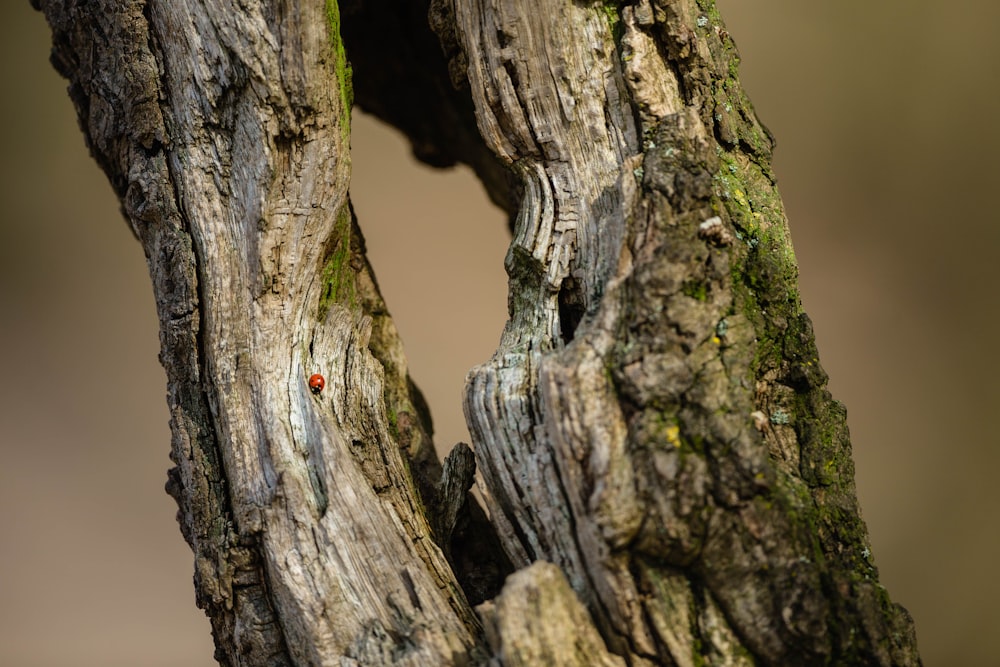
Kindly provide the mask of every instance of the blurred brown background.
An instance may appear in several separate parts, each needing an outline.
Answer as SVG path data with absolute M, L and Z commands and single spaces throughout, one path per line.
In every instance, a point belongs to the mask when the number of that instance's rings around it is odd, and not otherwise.
M 914 614 L 926 665 L 1000 665 L 1000 496 L 996 483 L 1000 444 L 992 419 L 1000 406 L 996 349 L 999 230 L 994 195 L 1000 175 L 998 4 L 961 0 L 942 6 L 927 0 L 828 3 L 720 0 L 721 9 L 744 57 L 743 78 L 762 118 L 778 138 L 776 164 L 801 266 L 802 290 L 834 393 L 849 406 L 859 492 L 885 586 Z M 48 64 L 48 29 L 26 0 L 0 3 L 0 287 L 0 664 L 12 666 L 213 665 L 208 623 L 194 605 L 191 556 L 174 522 L 174 504 L 163 491 L 169 442 L 155 315 L 142 252 L 123 221 L 106 181 L 87 154 L 62 82 Z M 465 371 L 490 355 L 505 315 L 503 220 L 467 171 L 436 172 L 414 165 L 399 137 L 365 118 L 357 118 L 354 139 L 355 180 L 352 191 L 378 276 L 408 348 L 415 377 L 427 393 L 436 417 L 439 446 L 465 438 L 459 399 Z

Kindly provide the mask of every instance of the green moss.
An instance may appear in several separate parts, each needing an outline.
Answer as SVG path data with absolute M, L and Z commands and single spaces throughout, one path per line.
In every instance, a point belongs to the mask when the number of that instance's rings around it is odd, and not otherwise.
M 707 288 L 704 282 L 697 280 L 687 280 L 682 286 L 682 293 L 689 297 L 693 298 L 699 301 L 704 302 L 708 301 Z
M 788 231 L 782 203 L 776 187 L 763 167 L 741 154 L 719 148 L 718 153 L 721 167 L 714 177 L 714 189 L 717 200 L 733 222 L 740 243 L 736 250 L 737 260 L 731 264 L 733 287 L 739 309 L 753 325 L 758 339 L 753 368 L 774 367 L 780 364 L 786 352 L 785 343 L 787 324 L 801 315 L 801 304 L 798 289 L 798 268 Z
M 738 81 L 738 71 L 739 65 L 741 61 L 737 54 L 733 53 L 729 58 L 728 63 L 728 74 L 731 80 Z
M 395 441 L 399 442 L 400 434 L 398 424 L 398 415 L 394 407 L 387 397 L 385 401 L 387 412 L 387 417 L 389 425 L 389 431 Z
M 326 0 L 326 11 L 330 42 L 333 50 L 334 62 L 334 69 L 338 86 L 341 105 L 341 129 L 345 142 L 350 134 L 351 111 L 353 104 L 353 96 L 352 69 L 347 57 L 341 34 L 341 23 L 338 0 Z
M 778 234 L 778 241 L 787 241 L 784 211 L 780 196 L 767 170 L 738 152 L 724 150 L 720 147 L 717 152 L 721 167 L 715 174 L 716 194 L 721 200 L 740 231 L 751 235 L 763 233 Z M 787 252 L 787 258 L 794 263 L 794 256 Z
M 695 636 L 691 646 L 691 664 L 695 667 L 704 667 L 709 663 L 707 663 L 703 654 L 704 653 L 703 642 L 699 636 Z
M 605 2 L 599 7 L 604 13 L 613 32 L 617 32 L 620 26 L 621 21 L 618 2 L 610 1 L 612 2 Z
M 357 293 L 354 270 L 351 264 L 351 214 L 348 205 L 344 204 L 338 213 L 334 231 L 335 239 L 333 249 L 328 255 L 321 273 L 323 289 L 318 308 L 318 319 L 323 322 L 332 303 L 341 303 L 353 309 L 357 306 Z
M 734 260 L 731 266 L 736 311 L 744 314 L 752 325 L 757 339 L 750 373 L 757 378 L 776 372 L 778 382 L 789 388 L 792 402 L 782 411 L 771 414 L 772 423 L 793 425 L 800 445 L 799 481 L 786 477 L 774 494 L 799 528 L 815 536 L 811 549 L 816 562 L 832 558 L 841 562 L 834 570 L 842 569 L 864 577 L 869 568 L 861 554 L 867 539 L 865 526 L 858 517 L 853 485 L 853 464 L 843 408 L 831 399 L 825 388 L 827 378 L 819 365 L 810 323 L 802 311 L 797 285 L 798 270 L 778 192 L 764 168 L 745 155 L 719 150 L 721 168 L 714 178 L 715 194 L 732 221 L 741 242 L 734 245 Z M 814 490 L 822 488 L 822 502 L 813 496 Z

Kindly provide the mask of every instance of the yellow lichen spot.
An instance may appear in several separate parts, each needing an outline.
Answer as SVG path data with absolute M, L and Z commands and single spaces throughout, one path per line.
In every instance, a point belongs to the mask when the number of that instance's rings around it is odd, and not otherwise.
M 737 188 L 734 191 L 733 195 L 738 204 L 747 209 L 751 208 L 748 200 L 745 194 L 742 190 Z
M 679 436 L 679 427 L 676 425 L 671 425 L 666 428 L 666 436 L 667 442 L 677 448 L 681 447 L 681 442 Z
M 721 344 L 721 339 L 717 336 L 713 336 L 711 340 L 714 344 L 719 345 Z

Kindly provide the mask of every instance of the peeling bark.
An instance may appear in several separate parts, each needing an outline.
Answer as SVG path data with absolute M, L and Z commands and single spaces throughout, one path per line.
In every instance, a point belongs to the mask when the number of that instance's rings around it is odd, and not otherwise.
M 220 663 L 235 665 L 411 664 L 696 665 L 919 665 L 912 621 L 879 584 L 856 498 L 844 408 L 831 398 L 797 289 L 797 267 L 770 165 L 772 142 L 738 83 L 736 50 L 711 0 L 639 0 L 610 4 L 557 0 L 469 0 L 234 3 L 36 1 L 54 30 L 53 63 L 68 80 L 82 128 L 146 254 L 156 296 L 173 437 L 169 491 L 178 502 L 180 528 L 194 552 L 197 601 L 211 619 Z M 495 532 L 468 494 L 474 455 L 462 445 L 440 467 L 431 444 L 430 422 L 374 279 L 348 198 L 350 109 L 354 89 L 360 104 L 406 131 L 419 158 L 438 165 L 468 162 L 511 217 L 515 236 L 505 261 L 510 278 L 509 320 L 493 359 L 470 372 L 464 404 Z M 326 377 L 326 389 L 314 396 L 305 382 L 316 371 Z

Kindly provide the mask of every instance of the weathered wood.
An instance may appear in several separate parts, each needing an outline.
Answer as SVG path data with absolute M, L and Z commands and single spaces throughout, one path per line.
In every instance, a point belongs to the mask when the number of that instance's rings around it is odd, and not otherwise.
M 448 664 L 472 661 L 481 648 L 480 628 L 429 526 L 407 458 L 414 460 L 417 475 L 433 476 L 439 469 L 410 384 L 398 338 L 375 286 L 348 202 L 350 74 L 340 39 L 336 4 L 317 1 L 250 5 L 192 2 L 39 2 L 54 30 L 53 61 L 71 81 L 71 92 L 93 152 L 121 196 L 126 215 L 145 248 L 156 295 L 169 388 L 174 462 L 168 490 L 178 499 L 181 528 L 194 551 L 198 600 L 212 619 L 220 663 L 237 665 L 322 664 Z M 316 371 L 326 376 L 326 389 L 313 396 L 305 380 Z
M 539 561 L 511 575 L 501 594 L 491 601 L 476 608 L 483 620 L 494 655 L 491 664 L 512 667 L 530 667 L 543 665 L 550 667 L 625 667 L 624 659 L 608 651 L 601 636 L 591 625 L 588 612 L 578 599 L 559 568 L 550 563 Z
M 367 261 L 347 195 L 350 79 L 336 2 L 280 0 L 264 6 L 222 2 L 36 2 L 54 29 L 53 62 L 66 77 L 86 135 L 147 255 L 157 300 L 173 437 L 169 490 L 178 501 L 181 529 L 194 550 L 197 598 L 212 620 L 219 662 L 232 665 L 341 664 L 918 665 L 912 621 L 879 584 L 856 498 L 844 410 L 831 397 L 797 293 L 795 257 L 770 168 L 771 140 L 739 86 L 735 48 L 711 0 L 633 0 L 619 3 L 537 0 L 348 1 L 364 105 L 407 132 L 419 157 L 437 164 L 467 161 L 514 216 L 514 239 L 507 256 L 510 318 L 494 358 L 470 372 L 465 407 L 493 523 L 517 574 L 493 597 L 508 567 L 481 513 L 465 494 L 472 474 L 471 452 L 460 446 L 440 469 L 431 447 L 428 420 Z M 327 388 L 313 396 L 305 378 L 323 372 Z M 441 58 L 422 18 L 427 10 L 446 58 Z M 370 43 L 386 13 L 386 48 Z M 485 633 L 466 600 L 477 602 Z
M 504 547 L 518 568 L 540 559 L 557 563 L 590 611 L 609 648 L 634 664 L 919 664 L 911 621 L 876 582 L 864 525 L 859 518 L 843 409 L 830 398 L 795 284 L 797 271 L 785 219 L 769 168 L 771 142 L 738 85 L 735 49 L 711 1 L 644 0 L 613 5 L 546 0 L 455 0 L 455 24 L 483 138 L 523 181 L 523 197 L 508 258 L 511 315 L 494 359 L 471 372 L 464 406 Z

